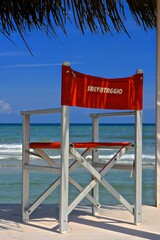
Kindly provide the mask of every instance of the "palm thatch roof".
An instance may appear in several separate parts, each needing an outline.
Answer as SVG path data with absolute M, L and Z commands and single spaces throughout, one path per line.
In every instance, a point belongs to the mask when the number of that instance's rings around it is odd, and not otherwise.
M 66 34 L 66 24 L 69 22 L 73 23 L 84 33 L 89 28 L 91 32 L 96 33 L 102 32 L 104 34 L 109 32 L 112 33 L 114 28 L 118 32 L 123 31 L 128 34 L 127 30 L 124 23 L 126 18 L 126 7 L 129 8 L 132 15 L 135 20 L 140 26 L 146 30 L 149 28 L 156 28 L 156 0 L 86 0 L 82 1 L 78 0 L 8 0 L 2 0 L 0 6 L 0 32 L 10 39 L 11 34 L 18 31 L 23 39 L 23 34 L 36 28 L 37 29 L 42 30 L 47 34 L 51 34 L 56 35 L 56 31 L 57 27 L 62 29 Z

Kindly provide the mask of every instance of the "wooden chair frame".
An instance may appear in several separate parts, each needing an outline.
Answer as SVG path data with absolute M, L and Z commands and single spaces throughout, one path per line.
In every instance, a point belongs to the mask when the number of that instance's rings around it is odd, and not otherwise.
M 110 193 L 134 215 L 134 220 L 135 224 L 140 224 L 142 220 L 142 140 L 142 111 L 141 109 L 129 111 L 119 111 L 111 113 L 103 113 L 91 114 L 92 120 L 92 143 L 83 143 L 83 146 L 79 145 L 82 143 L 70 143 L 69 136 L 69 106 L 63 104 L 60 108 L 43 110 L 22 111 L 23 119 L 23 142 L 22 167 L 23 175 L 22 184 L 23 188 L 22 195 L 22 213 L 24 221 L 29 221 L 29 216 L 60 184 L 60 203 L 59 207 L 60 211 L 59 218 L 59 231 L 64 234 L 68 229 L 68 216 L 71 212 L 80 202 L 85 197 L 93 204 L 93 214 L 96 215 L 100 206 L 99 199 L 99 183 L 103 185 Z M 105 180 L 104 175 L 109 172 L 112 167 L 117 166 L 117 162 L 121 157 L 130 148 L 134 148 L 135 158 L 135 166 L 134 170 L 135 174 L 135 200 L 133 206 L 116 190 Z M 99 118 L 104 117 L 110 117 L 119 116 L 133 116 L 135 119 L 135 135 L 132 143 L 116 143 L 114 145 L 99 143 Z M 57 114 L 57 113 L 61 114 L 61 138 L 59 143 L 30 143 L 30 116 L 37 114 Z M 34 170 L 35 171 L 47 171 L 58 175 L 57 179 L 37 198 L 35 202 L 31 204 L 29 195 L 30 181 L 29 173 Z M 84 188 L 71 177 L 70 173 L 80 165 L 86 169 L 92 174 L 93 178 L 89 184 Z M 100 148 L 116 148 L 117 151 L 113 157 L 105 166 L 99 163 L 98 166 L 102 168 L 99 172 L 96 168 L 97 167 L 98 152 L 96 150 Z M 44 151 L 49 148 L 53 150 L 59 148 L 61 152 L 61 156 L 60 165 L 48 156 Z M 48 164 L 48 166 L 36 166 L 30 163 L 30 154 L 43 158 Z M 69 183 L 81 192 L 73 201 L 70 205 L 68 201 L 69 193 Z M 85 157 L 90 153 L 92 153 L 92 163 L 90 164 Z M 82 154 L 79 153 L 79 148 L 85 148 Z M 70 157 L 75 160 L 70 165 L 69 161 Z M 128 169 L 128 166 L 123 166 L 123 169 Z M 89 194 L 92 189 L 93 191 L 93 195 Z M 35 151 L 31 151 L 32 148 Z

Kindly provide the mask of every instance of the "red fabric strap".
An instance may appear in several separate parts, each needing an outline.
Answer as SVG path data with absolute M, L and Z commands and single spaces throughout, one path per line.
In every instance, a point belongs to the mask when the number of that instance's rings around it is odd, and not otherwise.
M 30 143 L 30 148 L 37 149 L 59 149 L 61 144 L 59 143 L 61 142 L 34 142 Z
M 90 148 L 107 147 L 123 147 L 133 145 L 129 142 L 74 142 L 70 144 L 72 145 L 76 148 Z M 30 143 L 30 148 L 37 149 L 59 149 L 61 147 L 61 143 L 59 142 L 34 142 Z
M 105 147 L 103 148 L 108 147 L 123 147 L 130 146 L 133 144 L 129 142 L 74 142 L 70 144 L 74 146 L 72 147 L 79 148 L 100 148 L 101 146 L 101 148 Z

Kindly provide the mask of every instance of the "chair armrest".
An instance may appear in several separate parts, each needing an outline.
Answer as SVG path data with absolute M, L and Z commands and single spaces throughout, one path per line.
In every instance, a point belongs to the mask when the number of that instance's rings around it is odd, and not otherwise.
M 45 109 L 35 110 L 31 110 L 21 111 L 20 114 L 22 115 L 26 115 L 41 114 L 45 114 L 60 113 L 61 112 L 61 108 L 54 108 L 52 109 Z
M 126 111 L 122 112 L 113 112 L 103 113 L 99 113 L 89 114 L 90 117 L 95 118 L 103 117 L 118 116 L 124 116 L 135 115 L 135 111 Z

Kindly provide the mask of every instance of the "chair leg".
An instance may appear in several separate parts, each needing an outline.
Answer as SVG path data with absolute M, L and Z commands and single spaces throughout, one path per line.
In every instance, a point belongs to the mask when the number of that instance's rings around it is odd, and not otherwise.
M 92 193 L 94 199 L 98 202 L 99 202 L 99 182 L 97 182 L 96 186 L 93 188 Z M 97 160 L 98 158 L 99 160 L 99 152 L 97 148 L 96 150 L 92 150 L 92 165 L 94 165 L 94 164 Z M 99 207 L 94 207 L 96 206 L 92 205 L 92 214 L 95 216 L 99 214 Z M 97 130 L 97 128 L 95 129 L 95 128 L 94 126 L 94 130 L 96 130 Z M 99 134 L 96 134 L 97 137 L 98 135 Z M 97 141 L 98 139 L 96 137 L 96 139 Z M 95 140 L 95 138 L 94 136 L 94 140 Z M 95 135 L 95 131 L 94 134 Z
M 140 225 L 142 222 L 142 168 L 141 157 L 137 159 L 136 158 L 135 165 L 135 202 L 134 217 L 134 221 L 136 225 Z
M 22 161 L 22 217 L 24 222 L 29 221 L 29 215 L 25 210 L 28 208 L 29 204 L 29 170 L 24 168 L 26 164 L 28 165 L 30 160 L 29 155 L 29 151 L 30 127 L 30 117 L 29 115 L 25 115 L 24 117 L 23 115 L 23 138 Z
M 62 178 L 61 183 L 61 193 L 60 210 L 59 227 L 59 232 L 62 233 L 66 233 L 68 230 L 68 186 L 67 186 L 66 185 L 64 180 Z M 67 184 L 68 185 L 68 182 Z
M 137 225 L 141 224 L 142 220 L 142 126 L 142 111 L 136 111 L 135 116 L 136 123 L 135 126 L 135 140 L 136 144 L 135 153 L 135 202 L 134 217 L 134 221 L 136 225 Z
M 23 169 L 23 178 L 22 182 L 23 180 L 22 186 L 23 190 L 22 191 L 22 218 L 24 222 L 28 222 L 29 220 L 29 215 L 25 210 L 28 208 L 29 204 L 29 171 L 27 169 Z
M 61 157 L 62 155 L 61 164 L 60 181 L 60 208 L 59 225 L 59 232 L 62 233 L 66 233 L 68 230 L 68 193 L 69 175 L 69 162 L 68 151 L 67 144 L 65 147 L 61 149 L 62 152 Z
M 98 203 L 99 201 L 99 183 L 97 183 L 95 187 L 94 186 L 92 193 L 93 193 L 93 197 Z M 92 205 L 92 214 L 96 216 L 97 215 L 99 214 L 99 207 L 94 207 L 96 206 Z
M 68 189 L 69 173 L 68 166 L 69 168 L 68 157 L 65 158 L 64 153 L 62 153 L 61 165 L 60 182 L 60 208 L 59 225 L 59 229 L 60 233 L 66 233 L 68 230 Z M 66 156 L 69 154 L 66 152 L 67 155 Z
M 61 129 L 61 162 L 60 181 L 60 208 L 59 225 L 59 229 L 60 233 L 64 233 L 67 232 L 68 228 L 68 198 L 69 178 L 69 108 L 68 106 L 64 106 L 62 107 L 61 124 L 62 124 Z

